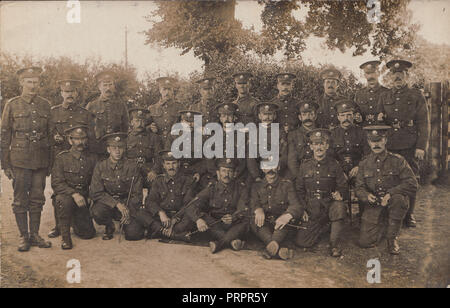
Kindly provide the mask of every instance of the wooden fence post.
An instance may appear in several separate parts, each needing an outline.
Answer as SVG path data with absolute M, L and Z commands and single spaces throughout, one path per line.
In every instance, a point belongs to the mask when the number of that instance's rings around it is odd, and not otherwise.
M 442 174 L 449 170 L 449 149 L 450 145 L 449 138 L 449 129 L 450 131 L 449 120 L 450 116 L 449 111 L 450 98 L 449 93 L 449 84 L 448 80 L 443 82 L 442 89 L 442 131 L 441 136 L 442 134 L 441 143 L 441 168 Z
M 430 134 L 429 161 L 431 162 L 431 166 L 432 170 L 430 180 L 433 181 L 438 177 L 438 173 L 441 169 L 441 128 L 441 111 L 442 107 L 441 102 L 441 83 L 437 82 L 431 82 L 430 87 L 431 102 L 430 119 L 431 127 Z

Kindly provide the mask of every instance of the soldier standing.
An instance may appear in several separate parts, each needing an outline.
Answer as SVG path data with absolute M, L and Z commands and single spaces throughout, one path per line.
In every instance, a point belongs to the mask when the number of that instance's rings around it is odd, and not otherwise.
M 39 236 L 41 213 L 45 200 L 44 193 L 47 175 L 49 175 L 50 160 L 50 102 L 38 95 L 40 80 L 42 69 L 38 67 L 23 68 L 17 72 L 22 90 L 21 96 L 13 98 L 6 103 L 2 116 L 1 131 L 1 150 L 2 168 L 8 178 L 13 180 L 14 200 L 12 205 L 21 238 L 18 250 L 22 252 L 30 250 L 30 246 L 37 246 L 41 248 L 51 248 L 51 242 L 47 242 Z
M 310 132 L 309 135 L 314 156 L 312 159 L 304 161 L 300 168 L 296 182 L 296 188 L 301 204 L 306 204 L 306 210 L 303 218 L 306 229 L 302 229 L 298 231 L 296 239 L 296 245 L 303 247 L 311 247 L 317 243 L 321 234 L 327 230 L 331 221 L 330 245 L 331 256 L 339 258 L 342 254 L 340 244 L 340 239 L 342 231 L 344 227 L 344 220 L 347 213 L 347 209 L 343 201 L 343 196 L 347 196 L 347 183 L 345 175 L 342 169 L 336 160 L 327 154 L 330 142 L 330 134 L 328 130 L 322 129 L 317 129 Z
M 101 93 L 100 97 L 88 103 L 87 107 L 85 108 L 93 114 L 95 123 L 95 136 L 97 141 L 95 147 L 91 151 L 102 156 L 107 156 L 105 146 L 101 139 L 107 134 L 118 132 L 128 133 L 128 113 L 125 104 L 117 99 L 115 96 L 114 74 L 109 71 L 104 71 L 99 73 L 95 76 L 97 81 L 98 87 Z
M 268 158 L 263 160 L 261 166 L 265 176 L 262 181 L 253 183 L 251 191 L 250 207 L 255 216 L 250 223 L 251 231 L 266 245 L 263 253 L 263 257 L 269 259 L 277 256 L 284 260 L 292 258 L 294 251 L 286 247 L 285 240 L 289 231 L 286 226 L 293 220 L 299 220 L 303 213 L 303 207 L 299 200 L 295 191 L 294 185 L 290 180 L 280 177 L 279 172 L 279 166 L 275 166 L 274 162 Z
M 105 226 L 105 232 L 103 236 L 103 240 L 112 240 L 115 229 L 113 219 L 119 221 L 124 228 L 126 240 L 141 240 L 144 236 L 144 230 L 137 222 L 135 218 L 138 211 L 142 205 L 143 193 L 143 181 L 139 167 L 136 162 L 125 158 L 126 142 L 127 133 L 113 133 L 104 136 L 103 138 L 107 146 L 108 158 L 102 161 L 98 162 L 94 170 L 90 190 L 90 196 L 94 203 L 91 209 L 91 213 L 97 224 Z
M 382 93 L 379 98 L 379 107 L 385 118 L 386 124 L 393 127 L 388 134 L 387 150 L 402 155 L 408 162 L 416 176 L 419 176 L 418 160 L 424 159 L 429 136 L 429 122 L 428 111 L 424 97 L 419 90 L 411 89 L 407 86 L 408 68 L 412 67 L 412 63 L 402 60 L 393 60 L 387 63 L 393 83 L 393 88 L 389 91 Z M 414 215 L 415 203 L 416 195 L 410 197 L 410 207 L 405 219 L 406 226 L 411 227 L 416 227 L 416 221 Z
M 217 103 L 215 99 L 214 87 L 215 85 L 215 78 L 203 78 L 196 82 L 199 86 L 200 97 L 201 95 L 200 101 L 192 105 L 189 109 L 199 112 L 203 115 L 203 124 L 206 124 L 214 120 L 213 115 L 214 117 L 214 108 Z
M 89 191 L 89 187 L 97 158 L 95 154 L 91 153 L 87 150 L 88 136 L 88 126 L 84 125 L 76 125 L 65 130 L 68 141 L 71 146 L 70 150 L 60 152 L 56 157 L 52 170 L 51 182 L 55 197 L 55 202 L 58 209 L 59 227 L 62 237 L 61 247 L 65 250 L 73 247 L 70 231 L 71 224 L 76 235 L 83 239 L 90 239 L 94 237 L 96 233 L 89 210 L 89 202 L 88 197 Z
M 317 119 L 317 111 L 319 107 L 316 103 L 302 102 L 297 105 L 297 109 L 298 117 L 301 122 L 301 126 L 288 134 L 288 162 L 287 164 L 290 172 L 289 176 L 294 180 L 298 173 L 300 165 L 304 160 L 312 158 L 313 152 L 310 146 L 310 141 L 307 135 L 309 132 L 317 127 L 316 121 Z
M 82 81 L 69 79 L 65 79 L 58 81 L 63 99 L 63 103 L 51 108 L 51 122 L 50 130 L 52 138 L 51 141 L 52 146 L 51 165 L 53 162 L 55 157 L 62 151 L 70 150 L 71 146 L 69 142 L 65 137 L 65 131 L 73 126 L 84 125 L 88 127 L 88 143 L 91 149 L 95 145 L 94 120 L 92 113 L 80 106 L 79 102 L 76 100 L 79 96 L 79 91 Z M 54 238 L 60 236 L 59 220 L 57 212 L 57 208 L 55 203 L 54 194 L 52 197 L 52 202 L 54 207 L 55 227 L 48 235 L 49 238 Z
M 372 153 L 365 158 L 360 164 L 356 182 L 356 193 L 359 201 L 365 205 L 365 210 L 362 217 L 362 222 L 359 242 L 361 246 L 366 248 L 375 246 L 382 235 L 382 230 L 383 220 L 387 217 L 387 226 L 386 235 L 389 253 L 396 255 L 399 254 L 400 250 L 397 240 L 401 227 L 402 222 L 408 210 L 409 199 L 414 196 L 418 188 L 418 184 L 413 172 L 405 159 L 400 155 L 391 153 L 386 151 L 387 137 L 390 126 L 368 126 L 364 128 L 367 132 L 368 140 Z
M 388 89 L 380 85 L 379 80 L 380 73 L 379 70 L 380 61 L 369 61 L 361 64 L 360 69 L 362 69 L 368 85 L 355 93 L 354 101 L 357 106 L 356 122 L 361 126 L 374 125 L 378 123 L 377 121 L 379 112 L 378 100 L 381 93 L 388 91 Z
M 162 140 L 166 140 L 170 135 L 172 125 L 176 123 L 178 119 L 178 112 L 182 109 L 182 105 L 175 100 L 175 89 L 176 79 L 169 77 L 161 77 L 156 80 L 158 84 L 161 97 L 159 101 L 155 104 L 149 106 L 150 115 L 151 121 L 150 128 L 153 133 L 157 133 L 161 136 Z
M 163 146 L 160 136 L 150 131 L 146 131 L 145 126 L 149 111 L 147 109 L 139 108 L 131 108 L 129 112 L 131 130 L 127 139 L 127 150 L 126 154 L 128 159 L 134 160 L 141 170 L 141 174 L 144 181 L 144 187 L 148 189 L 158 174 L 162 172 L 160 164 L 158 160 L 158 153 Z
M 194 197 L 194 193 L 192 189 L 193 179 L 185 175 L 180 172 L 180 161 L 176 159 L 170 151 L 160 151 L 159 154 L 163 163 L 164 173 L 157 176 L 145 201 L 145 207 L 138 212 L 137 219 L 141 226 L 146 229 L 148 238 L 161 237 L 177 240 L 188 241 L 187 232 L 194 228 L 194 224 L 186 214 L 186 208 L 188 204 Z
M 238 96 L 234 102 L 234 103 L 238 105 L 239 109 L 240 120 L 245 124 L 255 122 L 255 118 L 254 109 L 259 102 L 259 100 L 253 97 L 250 93 L 250 79 L 254 76 L 248 72 L 241 72 L 233 75 L 235 86 L 238 92 Z
M 340 100 L 345 99 L 345 97 L 339 96 L 337 92 L 339 85 L 340 80 L 342 76 L 341 72 L 333 68 L 329 68 L 322 71 L 320 75 L 323 81 L 324 94 L 319 100 L 318 122 L 320 127 L 327 129 L 331 129 L 339 125 L 337 119 L 335 106 L 336 102 Z
M 289 73 L 281 73 L 276 75 L 278 95 L 271 101 L 279 106 L 278 119 L 279 124 L 280 122 L 280 129 L 284 130 L 286 134 L 295 129 L 299 127 L 299 121 L 296 115 L 297 111 L 297 106 L 298 102 L 293 96 L 294 82 L 296 75 Z
M 198 231 L 203 232 L 208 232 L 213 239 L 209 244 L 211 253 L 217 253 L 227 245 L 231 246 L 233 250 L 238 251 L 242 249 L 244 245 L 242 238 L 248 229 L 248 211 L 249 191 L 247 185 L 243 182 L 234 179 L 234 175 L 237 164 L 236 160 L 228 158 L 217 159 L 217 177 L 218 181 L 213 182 L 200 192 L 193 201 L 187 212 L 191 220 L 196 222 Z

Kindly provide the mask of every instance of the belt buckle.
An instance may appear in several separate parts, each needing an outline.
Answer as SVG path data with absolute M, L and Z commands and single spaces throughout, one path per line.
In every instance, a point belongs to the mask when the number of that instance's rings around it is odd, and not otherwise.
M 320 200 L 321 198 L 321 193 L 316 192 L 314 193 L 313 194 L 313 195 L 315 198 Z
M 35 142 L 38 141 L 38 133 L 36 131 L 32 131 L 29 135 L 29 139 L 31 142 Z

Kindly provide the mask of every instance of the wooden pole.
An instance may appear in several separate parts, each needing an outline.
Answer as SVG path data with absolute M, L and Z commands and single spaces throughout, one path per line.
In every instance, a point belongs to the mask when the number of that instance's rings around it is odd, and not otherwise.
M 432 170 L 430 181 L 436 180 L 439 169 L 441 171 L 441 155 L 440 157 L 441 149 L 441 83 L 434 82 L 430 84 L 431 104 L 430 121 L 431 125 L 430 144 L 430 159 Z
M 450 131 L 449 120 L 450 116 L 449 111 L 449 105 L 450 101 L 449 92 L 449 81 L 444 81 L 442 89 L 442 136 L 441 141 L 442 139 L 441 152 L 441 161 L 442 171 L 445 172 L 449 170 L 449 155 L 450 151 L 449 150 L 450 146 L 449 137 L 449 129 Z

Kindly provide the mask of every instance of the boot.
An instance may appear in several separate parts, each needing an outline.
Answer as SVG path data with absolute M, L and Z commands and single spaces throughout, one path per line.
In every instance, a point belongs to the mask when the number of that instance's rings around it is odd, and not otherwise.
M 111 224 L 105 226 L 105 232 L 102 238 L 104 240 L 109 240 L 113 239 L 114 235 L 112 234 L 115 232 L 115 228 L 114 223 L 111 222 Z
M 399 255 L 400 253 L 400 248 L 397 241 L 397 238 L 392 238 L 394 239 L 389 239 L 387 240 L 388 250 L 390 254 L 395 255 Z
M 331 223 L 330 244 L 330 255 L 333 257 L 337 258 L 342 256 L 342 252 L 339 246 L 340 242 L 340 236 L 344 227 L 344 224 L 342 220 L 338 220 Z
M 57 210 L 57 206 L 56 202 L 53 197 L 52 200 L 53 200 L 54 214 L 55 222 L 55 226 L 48 235 L 49 238 L 56 238 L 60 236 L 61 235 L 60 228 L 60 220 L 58 216 Z
M 230 246 L 231 244 L 232 249 L 236 251 L 239 251 L 243 249 L 245 245 L 245 242 L 239 239 L 237 239 L 232 241 L 231 240 Z
M 184 232 L 180 233 L 174 233 L 169 237 L 172 239 L 178 241 L 190 242 L 191 239 L 188 232 Z
M 212 254 L 214 254 L 218 252 L 220 248 L 219 246 L 220 246 L 218 242 L 214 241 L 210 241 L 212 242 L 209 242 L 209 247 Z
M 268 252 L 271 257 L 273 257 L 277 255 L 279 250 L 279 244 L 275 241 L 271 241 L 266 247 L 266 251 Z
M 333 257 L 338 258 L 342 256 L 342 252 L 340 248 L 338 247 L 331 247 L 330 251 L 330 255 Z
M 52 244 L 51 242 L 45 240 L 39 236 L 39 232 L 41 216 L 41 212 L 37 212 L 31 213 L 30 211 L 30 245 L 32 246 L 36 246 L 40 248 L 49 248 L 53 245 Z
M 294 250 L 292 249 L 287 248 L 283 247 L 282 249 L 281 247 L 278 253 L 278 256 L 283 260 L 288 260 L 293 258 L 294 256 Z
M 61 230 L 62 241 L 61 242 L 61 248 L 64 250 L 69 250 L 73 248 L 70 231 L 70 226 L 69 224 L 65 222 L 61 222 L 60 226 Z
M 414 197 L 410 197 L 409 200 L 410 204 L 409 205 L 409 209 L 404 220 L 404 225 L 407 227 L 411 228 L 415 228 L 417 224 L 416 221 L 414 214 L 416 199 L 415 195 Z
M 25 252 L 30 250 L 29 234 L 28 229 L 28 220 L 27 213 L 17 213 L 19 214 L 15 214 L 16 221 L 20 234 L 20 242 L 18 247 L 18 251 L 21 252 Z

